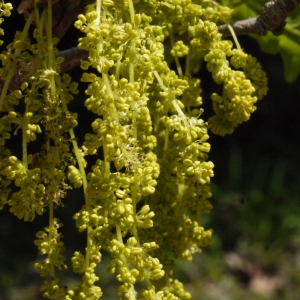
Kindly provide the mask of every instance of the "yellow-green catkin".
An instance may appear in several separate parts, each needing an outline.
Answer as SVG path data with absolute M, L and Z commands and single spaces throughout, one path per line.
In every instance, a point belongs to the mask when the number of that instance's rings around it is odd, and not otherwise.
M 45 279 L 41 289 L 46 299 L 83 299 L 96 300 L 102 296 L 101 281 L 97 273 L 102 251 L 109 252 L 111 259 L 105 271 L 115 275 L 120 284 L 118 288 L 118 299 L 160 299 L 164 300 L 191 299 L 191 295 L 185 291 L 182 283 L 172 277 L 176 258 L 192 260 L 192 256 L 211 243 L 212 230 L 204 227 L 202 216 L 212 210 L 210 186 L 214 165 L 209 159 L 209 131 L 222 135 L 232 133 L 235 127 L 248 119 L 255 110 L 255 103 L 265 95 L 267 90 L 267 79 L 257 60 L 227 40 L 223 40 L 217 26 L 229 22 L 233 10 L 209 0 L 181 0 L 161 2 L 156 0 L 126 1 L 97 0 L 75 21 L 75 27 L 83 33 L 78 42 L 78 48 L 88 51 L 88 59 L 81 62 L 82 74 L 81 81 L 89 84 L 85 92 L 87 98 L 81 108 L 93 112 L 90 126 L 84 124 L 86 132 L 83 145 L 77 146 L 76 130 L 78 113 L 69 112 L 68 104 L 78 92 L 77 85 L 68 74 L 60 75 L 59 65 L 62 59 L 55 57 L 57 40 L 52 37 L 52 4 L 50 0 L 44 11 L 34 9 L 22 32 L 17 33 L 14 40 L 0 56 L 1 63 L 0 76 L 4 82 L 0 102 L 0 209 L 9 204 L 11 213 L 26 221 L 33 221 L 36 214 L 49 213 L 49 225 L 37 233 L 36 245 L 44 260 L 34 265 Z M 61 230 L 62 224 L 55 216 L 55 207 L 64 205 L 64 198 L 70 188 L 83 189 L 82 208 L 72 217 L 79 232 L 85 232 L 87 239 L 85 251 L 75 251 L 69 262 L 74 273 L 80 274 L 82 280 L 75 287 L 67 288 L 60 284 L 60 273 L 67 267 Z M 207 120 L 203 120 L 201 79 L 197 78 L 192 72 L 197 57 L 203 57 L 214 81 L 223 87 L 222 96 L 214 92 L 211 97 L 215 114 Z M 22 157 L 18 157 L 4 145 L 11 138 L 14 125 L 22 141 Z M 23 68 L 27 73 L 26 80 L 12 92 L 8 88 L 15 71 Z M 28 143 L 33 144 L 40 135 L 44 135 L 44 145 L 34 153 L 27 153 Z M 33 42 L 28 36 L 28 28 L 34 19 L 36 27 Z M 2 2 L 0 8 L 3 15 L 8 17 L 11 6 Z M 90 167 L 84 158 L 89 155 L 97 155 L 97 161 Z M 166 63 L 165 56 L 174 59 L 175 70 Z M 20 101 L 24 104 L 26 110 L 18 111 Z M 165 43 L 171 44 L 170 53 L 166 53 Z M 136 282 L 144 282 L 140 291 L 137 287 Z M 13 184 L 18 188 L 12 192 Z

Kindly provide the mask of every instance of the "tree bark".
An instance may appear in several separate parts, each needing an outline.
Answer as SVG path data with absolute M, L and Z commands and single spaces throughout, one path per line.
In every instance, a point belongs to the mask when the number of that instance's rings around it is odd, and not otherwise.
M 282 34 L 286 23 L 285 21 L 288 16 L 292 11 L 298 7 L 300 0 L 271 0 L 265 4 L 260 15 L 254 18 L 243 20 L 238 21 L 230 24 L 234 31 L 236 35 L 240 35 L 255 34 L 260 36 L 264 36 L 270 31 L 276 36 Z M 222 35 L 226 37 L 231 35 L 230 30 L 228 28 L 227 24 L 219 25 L 219 31 Z

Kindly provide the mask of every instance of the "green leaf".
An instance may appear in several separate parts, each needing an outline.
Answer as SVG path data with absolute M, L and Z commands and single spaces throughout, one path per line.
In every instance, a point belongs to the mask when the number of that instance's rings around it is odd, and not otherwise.
M 298 76 L 300 72 L 300 37 L 296 38 L 298 33 L 300 36 L 300 31 L 298 29 L 296 35 L 291 34 L 287 31 L 288 25 L 283 35 L 276 37 L 269 34 L 264 37 L 255 37 L 260 46 L 263 51 L 267 53 L 274 54 L 280 53 L 283 61 L 284 67 L 284 72 L 286 82 L 291 82 L 295 81 Z

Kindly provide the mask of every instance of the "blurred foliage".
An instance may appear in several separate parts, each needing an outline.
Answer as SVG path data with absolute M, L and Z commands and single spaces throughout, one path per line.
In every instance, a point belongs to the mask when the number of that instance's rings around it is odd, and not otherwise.
M 233 300 L 242 298 L 248 300 L 297 299 L 300 291 L 300 230 L 299 185 L 300 175 L 294 172 L 295 178 L 291 181 L 289 172 L 296 169 L 292 162 L 279 157 L 274 163 L 270 157 L 264 156 L 250 161 L 242 155 L 241 149 L 234 146 L 229 150 L 229 157 L 223 156 L 224 160 L 229 162 L 227 170 L 222 174 L 228 180 L 212 184 L 212 188 L 215 208 L 212 214 L 208 216 L 206 222 L 214 228 L 214 237 L 212 246 L 189 264 L 182 267 L 178 272 L 182 278 L 188 278 L 190 291 L 195 295 L 202 294 L 201 298 L 194 297 L 194 299 L 209 300 Z

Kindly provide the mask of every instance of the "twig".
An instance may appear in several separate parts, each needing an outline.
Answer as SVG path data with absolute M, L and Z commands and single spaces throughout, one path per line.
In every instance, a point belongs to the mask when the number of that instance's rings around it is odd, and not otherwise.
M 74 67 L 79 66 L 82 60 L 87 59 L 88 55 L 88 52 L 83 50 L 78 49 L 77 47 L 74 47 L 67 50 L 62 51 L 58 52 L 56 56 L 59 57 L 63 57 L 64 61 L 60 64 L 60 74 L 66 73 L 67 72 L 74 68 Z M 26 69 L 23 70 L 19 70 L 12 78 L 9 85 L 9 90 L 12 91 L 18 89 L 24 81 L 30 72 L 30 67 L 34 65 L 35 64 L 35 60 L 34 60 L 28 64 Z M 4 82 L 0 81 L 0 91 L 1 91 L 3 83 Z
M 257 17 L 239 21 L 232 23 L 231 25 L 234 30 L 236 35 L 256 34 L 261 36 L 266 35 L 269 30 L 275 35 L 279 35 L 283 33 L 286 18 L 292 11 L 298 7 L 300 0 L 271 0 L 265 4 L 261 14 Z M 53 3 L 53 8 L 55 19 L 54 21 L 53 36 L 61 38 L 74 21 L 79 13 L 83 12 L 85 6 L 94 0 L 55 0 Z M 80 64 L 81 61 L 87 58 L 88 53 L 75 47 L 73 48 L 59 52 L 56 56 L 61 56 L 65 58 L 64 62 L 60 65 L 61 69 L 61 74 L 67 72 Z M 20 86 L 29 72 L 20 70 L 12 79 L 10 85 L 10 90 L 15 90 Z M 23 0 L 18 8 L 19 13 L 23 14 L 26 19 L 33 7 L 33 0 Z M 223 34 L 223 36 L 230 36 L 231 34 L 226 24 L 219 26 L 219 32 Z M 39 0 L 40 6 L 44 5 L 45 0 Z M 1 91 L 2 82 L 0 82 L 0 89 Z M 30 69 L 30 64 L 28 66 Z
M 52 0 L 53 8 L 53 37 L 62 38 L 68 29 L 74 22 L 78 15 L 79 14 L 84 12 L 85 6 L 93 2 L 93 0 Z M 60 73 L 62 74 L 67 72 L 74 68 L 74 67 L 79 66 L 81 61 L 87 58 L 88 53 L 75 47 L 73 48 L 59 52 L 56 56 L 64 57 L 64 61 L 60 65 Z M 28 64 L 26 69 L 18 70 L 11 80 L 9 87 L 11 91 L 18 89 L 29 73 L 30 68 L 35 64 L 35 60 L 34 60 Z M 22 13 L 26 21 L 31 12 L 34 8 L 34 0 L 22 0 L 20 4 L 17 9 L 20 15 Z M 47 6 L 47 0 L 38 0 L 38 5 L 41 11 L 46 4 Z M 0 92 L 4 83 L 0 80 Z
M 57 57 L 62 57 L 65 59 L 64 60 L 60 65 L 60 73 L 62 74 L 67 72 L 71 70 L 75 67 L 79 66 L 82 60 L 84 60 L 88 58 L 88 52 L 84 50 L 81 50 L 76 47 L 74 47 L 72 48 L 67 50 L 61 51 L 57 54 Z
M 240 35 L 255 34 L 261 36 L 265 35 L 270 31 L 275 35 L 281 35 L 285 26 L 286 22 L 285 21 L 287 17 L 292 11 L 298 7 L 300 0 L 271 0 L 264 5 L 262 12 L 258 17 L 252 18 L 235 22 L 231 24 L 232 29 L 233 28 L 236 35 Z M 219 32 L 224 36 L 230 36 L 231 34 L 226 24 L 219 26 Z
M 53 24 L 53 37 L 56 37 L 60 39 L 64 36 L 69 27 L 72 25 L 79 14 L 84 12 L 85 7 L 89 4 L 93 3 L 94 0 L 52 0 Z M 24 15 L 26 21 L 31 12 L 34 8 L 34 0 L 22 0 L 20 4 L 17 9 L 19 13 Z M 41 10 L 47 5 L 47 0 L 38 0 L 38 5 Z

